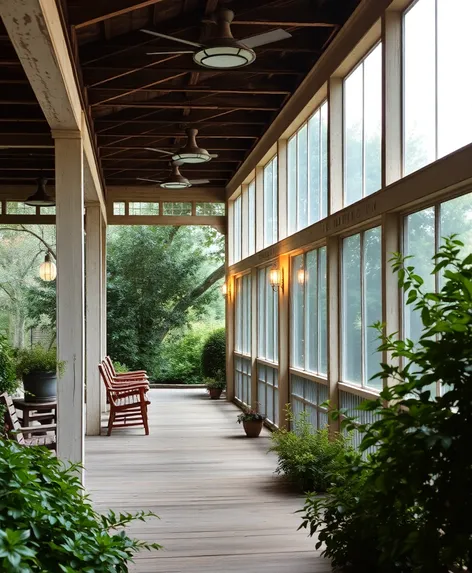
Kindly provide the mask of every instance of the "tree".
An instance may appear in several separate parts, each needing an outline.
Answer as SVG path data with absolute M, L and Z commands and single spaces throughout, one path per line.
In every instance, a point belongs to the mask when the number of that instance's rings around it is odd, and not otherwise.
M 159 349 L 168 332 L 184 326 L 189 320 L 189 310 L 193 319 L 204 316 L 209 305 L 220 300 L 215 284 L 224 277 L 223 251 L 224 239 L 213 229 L 194 227 L 163 227 L 136 226 L 114 228 L 109 236 L 108 277 L 108 345 L 111 356 L 133 368 L 144 368 L 152 372 L 159 369 Z

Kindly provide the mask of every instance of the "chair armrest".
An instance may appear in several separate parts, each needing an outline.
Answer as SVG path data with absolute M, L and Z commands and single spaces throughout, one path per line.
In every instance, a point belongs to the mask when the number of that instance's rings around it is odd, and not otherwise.
M 58 429 L 56 424 L 42 424 L 44 425 L 22 427 L 18 429 L 19 432 L 24 433 L 32 433 L 50 431 Z
M 121 390 L 111 390 L 111 391 L 115 396 L 116 399 L 121 399 L 133 396 L 144 394 L 144 388 L 133 388 L 135 389 Z
M 147 371 L 143 370 L 140 370 L 136 371 L 129 371 L 122 373 L 116 373 L 115 377 L 140 376 L 146 376 L 147 378 Z
M 119 384 L 123 384 L 131 382 L 132 383 L 149 383 L 148 378 L 146 377 L 126 377 L 121 378 L 113 378 L 113 383 Z
M 121 391 L 125 390 L 129 388 L 149 388 L 149 383 L 146 381 L 142 380 L 139 380 L 135 381 L 130 381 L 115 383 L 114 381 L 111 385 L 112 390 Z

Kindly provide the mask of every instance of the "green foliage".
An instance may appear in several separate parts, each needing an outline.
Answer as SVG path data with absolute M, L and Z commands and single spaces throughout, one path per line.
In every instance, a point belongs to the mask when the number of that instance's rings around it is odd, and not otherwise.
M 316 430 L 309 421 L 307 412 L 301 412 L 298 416 L 294 416 L 289 406 L 287 406 L 286 413 L 288 421 L 292 424 L 293 430 L 278 429 L 271 435 L 272 445 L 269 451 L 277 452 L 278 458 L 276 473 L 284 475 L 303 492 L 312 491 L 322 492 L 326 490 L 344 462 L 344 455 L 350 449 L 346 438 L 340 434 L 335 440 L 330 440 L 328 429 Z
M 367 459 L 346 460 L 345 470 L 325 499 L 309 498 L 305 507 L 304 525 L 311 533 L 320 532 L 318 545 L 325 544 L 324 554 L 332 559 L 334 565 L 343 567 L 350 565 L 353 572 L 386 573 L 445 573 L 470 569 L 472 565 L 472 523 L 469 517 L 472 510 L 472 425 L 472 253 L 461 260 L 459 254 L 463 244 L 453 237 L 447 239 L 435 257 L 434 274 L 440 274 L 440 292 L 424 292 L 422 279 L 399 254 L 394 259 L 394 268 L 407 295 L 407 301 L 421 317 L 424 329 L 417 345 L 410 340 L 396 340 L 395 336 L 384 337 L 381 349 L 389 352 L 398 363 L 382 364 L 378 378 L 393 380 L 397 383 L 382 391 L 379 400 L 365 402 L 362 409 L 374 412 L 380 418 L 369 426 L 360 425 L 359 430 L 365 433 L 360 450 L 377 447 Z M 442 386 L 441 396 L 436 397 L 435 390 L 438 383 Z M 353 421 L 347 420 L 346 427 L 352 427 Z
M 125 365 L 119 362 L 115 361 L 113 361 L 113 365 L 116 373 L 118 374 L 122 374 L 128 372 L 129 370 L 129 368 Z
M 0 335 L 0 394 L 6 392 L 11 395 L 16 389 L 18 385 L 15 373 L 15 367 L 13 350 L 7 339 L 4 335 Z
M 154 370 L 153 378 L 161 382 L 183 382 L 189 384 L 202 382 L 201 369 L 201 356 L 208 329 L 203 326 L 193 325 L 192 328 L 183 334 L 178 330 L 169 334 L 162 343 L 158 369 Z
M 208 390 L 213 389 L 218 389 L 225 390 L 226 388 L 226 380 L 224 376 L 224 373 L 220 372 L 217 378 L 206 378 L 205 381 L 204 381 Z
M 225 371 L 226 365 L 226 335 L 224 327 L 214 331 L 207 339 L 204 345 L 201 358 L 202 372 L 205 377 L 214 378 L 218 377 L 219 372 Z
M 193 227 L 134 226 L 113 228 L 108 234 L 108 346 L 110 355 L 115 359 L 125 363 L 132 369 L 145 369 L 163 379 L 176 368 L 165 364 L 163 342 L 168 334 L 185 326 L 191 321 L 198 321 L 207 316 L 210 308 L 217 308 L 222 316 L 223 302 L 217 288 L 217 282 L 224 272 L 222 265 L 224 258 L 220 246 L 210 246 L 210 237 L 217 232 Z M 184 377 L 189 376 L 188 364 L 183 366 L 179 374 L 169 374 Z M 159 375 L 161 368 L 165 373 Z
M 127 513 L 117 514 L 111 511 L 106 515 L 100 515 L 94 511 L 88 498 L 84 493 L 77 477 L 78 466 L 66 466 L 43 448 L 33 447 L 26 448 L 12 441 L 0 440 L 0 564 L 0 570 L 5 573 L 125 573 L 134 554 L 141 549 L 159 549 L 158 545 L 129 538 L 122 529 L 135 519 L 143 521 L 154 514 L 141 512 L 133 516 Z
M 258 410 L 250 408 L 246 408 L 242 413 L 238 415 L 237 419 L 238 423 L 254 421 L 264 421 L 267 417 L 258 411 Z
M 18 378 L 20 379 L 25 375 L 34 372 L 54 372 L 58 371 L 60 376 L 63 374 L 65 363 L 57 361 L 56 348 L 46 349 L 40 345 L 36 345 L 30 348 L 20 349 L 17 354 L 16 363 L 16 373 Z

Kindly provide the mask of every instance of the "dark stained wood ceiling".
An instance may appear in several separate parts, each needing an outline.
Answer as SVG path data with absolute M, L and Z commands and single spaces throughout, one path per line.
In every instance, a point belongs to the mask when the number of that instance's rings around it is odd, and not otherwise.
M 219 156 L 209 163 L 183 166 L 181 172 L 193 179 L 209 178 L 211 186 L 224 187 L 355 8 L 360 0 L 116 0 L 57 0 L 69 40 L 69 46 L 83 90 L 83 98 L 95 136 L 104 181 L 109 185 L 135 185 L 137 177 L 162 178 L 168 171 L 168 157 L 143 149 L 153 146 L 170 151 L 185 144 L 185 127 L 199 128 L 198 144 Z M 54 176 L 54 152 L 47 124 L 4 29 L 0 24 L 0 183 L 24 183 L 34 179 L 42 172 L 52 180 Z M 239 39 L 280 28 L 292 33 L 292 38 L 255 49 L 258 58 L 253 64 L 241 69 L 218 72 L 210 71 L 195 65 L 190 54 L 147 56 L 148 51 L 182 49 L 182 44 L 144 34 L 138 30 L 146 28 L 200 43 L 210 36 L 215 26 L 210 20 L 212 14 L 220 7 L 229 7 L 236 13 L 231 32 Z

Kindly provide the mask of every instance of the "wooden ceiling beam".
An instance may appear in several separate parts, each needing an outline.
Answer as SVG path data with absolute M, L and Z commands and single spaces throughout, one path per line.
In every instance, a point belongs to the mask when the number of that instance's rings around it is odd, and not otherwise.
M 158 110 L 177 109 L 183 109 L 188 108 L 200 110 L 253 111 L 271 111 L 269 112 L 279 111 L 280 107 L 274 106 L 260 107 L 256 105 L 249 106 L 227 105 L 210 104 L 206 105 L 202 104 L 195 104 L 190 101 L 178 104 L 164 103 L 148 103 L 138 102 L 130 103 L 98 104 L 93 107 L 96 109 L 113 107 L 111 108 L 132 109 L 154 109 Z
M 147 133 L 143 134 L 137 133 L 125 133 L 113 134 L 108 133 L 98 136 L 102 139 L 111 138 L 141 138 L 146 139 L 165 138 L 172 139 L 185 137 L 185 133 L 181 130 L 177 130 L 172 132 L 158 133 Z M 258 139 L 261 134 L 254 135 L 243 134 L 245 135 L 233 134 L 232 129 L 225 132 L 221 129 L 222 133 L 218 134 L 209 134 L 205 132 L 202 132 L 200 137 L 204 137 L 206 139 Z
M 221 88 L 194 86 L 169 86 L 146 88 L 140 88 L 140 93 L 158 94 L 162 93 L 166 94 L 169 93 L 210 94 L 249 95 L 289 95 L 292 90 L 278 88 L 274 87 L 270 88 L 264 88 L 264 82 L 260 88 L 245 89 L 240 87 L 238 88 Z M 104 94 L 116 95 L 123 97 L 130 94 L 124 92 L 122 88 L 106 87 L 89 88 L 90 100 L 92 103 L 94 98 L 103 97 Z
M 54 143 L 50 134 L 32 134 L 22 135 L 0 134 L 0 149 L 12 149 L 17 148 L 21 149 L 50 148 L 54 148 Z
M 214 144 L 213 143 L 204 148 L 211 147 L 211 152 L 230 151 L 236 151 L 244 153 L 248 151 L 247 147 L 241 145 L 237 143 L 233 145 L 229 143 L 225 144 L 220 143 Z M 102 145 L 99 146 L 101 151 L 105 149 L 110 150 L 143 150 L 145 146 L 141 145 L 133 144 L 127 142 L 126 145 L 119 144 L 115 145 L 111 144 L 107 144 L 106 146 Z M 153 146 L 165 150 L 174 151 L 176 146 L 167 144 Z M 206 143 L 199 143 L 202 145 L 206 145 Z
M 267 122 L 259 120 L 255 121 L 250 119 L 245 120 L 241 119 L 236 120 L 232 114 L 228 120 L 214 121 L 202 119 L 197 120 L 193 119 L 181 120 L 180 121 L 171 119 L 152 119 L 148 120 L 144 119 L 136 118 L 127 119 L 125 123 L 128 124 L 153 126 L 178 125 L 192 125 L 198 121 L 198 126 L 201 130 L 207 126 L 213 127 L 224 126 L 266 126 Z M 115 119 L 111 119 L 104 117 L 95 119 L 96 131 L 99 135 L 101 130 L 105 127 L 109 128 L 120 122 Z
M 160 3 L 164 0 L 143 0 L 139 1 L 133 0 L 115 0 L 111 3 L 108 1 L 97 2 L 97 0 L 90 4 L 90 10 L 84 9 L 83 5 L 76 11 L 69 8 L 70 18 L 70 24 L 77 29 L 80 29 L 136 10 Z

